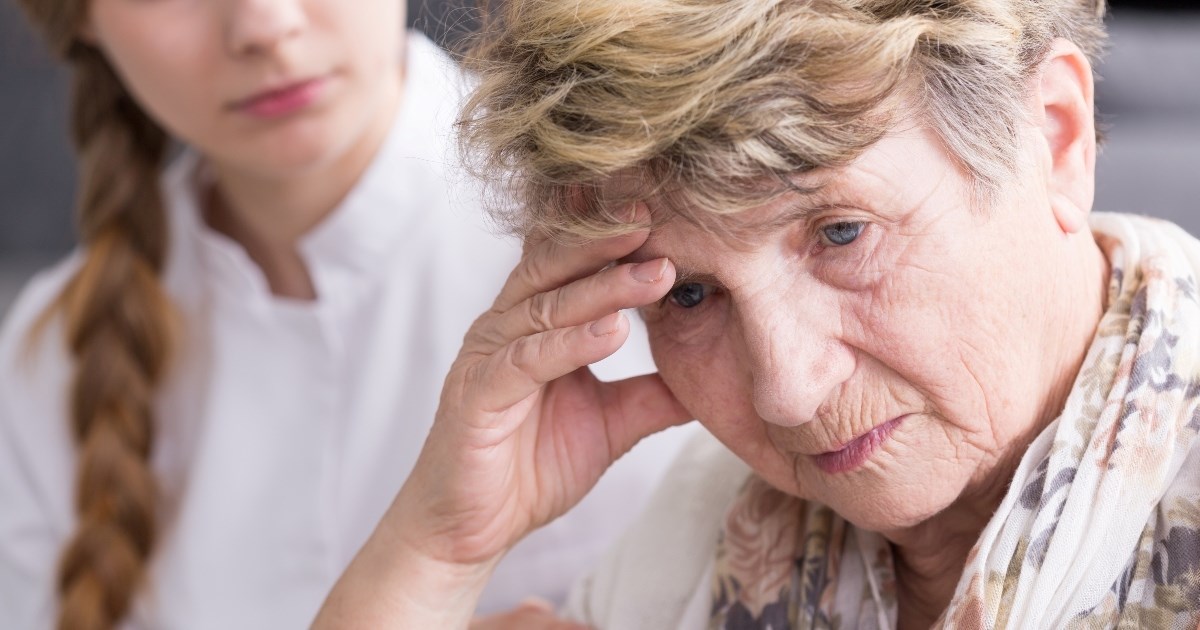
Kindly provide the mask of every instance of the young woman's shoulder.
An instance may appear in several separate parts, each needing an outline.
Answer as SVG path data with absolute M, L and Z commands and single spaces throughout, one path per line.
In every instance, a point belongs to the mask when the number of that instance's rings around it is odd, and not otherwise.
M 52 623 L 55 606 L 53 573 L 59 548 L 74 519 L 71 508 L 73 457 L 67 418 L 67 391 L 72 373 L 63 338 L 61 325 L 55 317 L 44 317 L 80 265 L 81 255 L 75 254 L 35 276 L 25 286 L 0 325 L 0 505 L 5 506 L 0 511 L 0 609 L 12 627 L 46 627 Z
M 48 268 L 37 272 L 20 291 L 0 323 L 0 373 L 7 377 L 23 372 L 35 355 L 42 355 L 43 348 L 52 347 L 62 348 L 61 340 L 53 335 L 61 329 L 53 314 L 47 318 L 47 313 L 79 269 L 79 265 L 83 263 L 83 252 L 76 251 Z M 10 378 L 1 378 L 0 387 L 10 383 Z
M 32 448 L 40 451 L 47 442 L 64 442 L 53 449 L 61 451 L 68 439 L 66 428 L 67 391 L 71 374 L 71 365 L 63 335 L 61 318 L 49 311 L 81 265 L 82 255 L 77 251 L 55 265 L 40 272 L 27 282 L 0 325 L 0 446 L 26 451 Z
M 45 316 L 78 270 L 82 262 L 82 252 L 76 251 L 54 265 L 35 274 L 23 287 L 0 323 L 0 376 L 0 388 L 11 384 L 9 377 L 22 373 L 30 368 L 35 356 L 44 354 L 43 350 L 51 346 L 64 350 L 61 340 L 61 328 L 54 316 Z

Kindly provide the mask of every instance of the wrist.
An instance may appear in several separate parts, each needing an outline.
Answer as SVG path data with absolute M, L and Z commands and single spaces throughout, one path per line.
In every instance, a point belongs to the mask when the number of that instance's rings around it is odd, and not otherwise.
M 417 627 L 466 628 L 471 620 L 479 598 L 499 561 L 499 556 L 476 563 L 451 562 L 432 555 L 415 543 L 385 517 L 342 576 L 327 599 L 313 628 L 410 628 Z

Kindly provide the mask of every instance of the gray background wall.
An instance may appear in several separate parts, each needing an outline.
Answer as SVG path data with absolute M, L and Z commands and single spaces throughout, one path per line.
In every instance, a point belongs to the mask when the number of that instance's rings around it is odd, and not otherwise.
M 1200 7 L 1200 3 L 1118 2 L 1110 14 L 1111 50 L 1099 70 L 1105 79 L 1098 84 L 1097 99 L 1109 139 L 1098 160 L 1097 210 L 1147 213 L 1171 219 L 1200 235 Z M 71 212 L 75 175 L 65 129 L 67 97 L 64 72 L 49 58 L 11 0 L 0 0 L 0 316 L 29 274 L 64 254 L 73 244 Z M 451 40 L 468 18 L 466 0 L 409 0 L 409 25 L 422 29 L 439 41 Z

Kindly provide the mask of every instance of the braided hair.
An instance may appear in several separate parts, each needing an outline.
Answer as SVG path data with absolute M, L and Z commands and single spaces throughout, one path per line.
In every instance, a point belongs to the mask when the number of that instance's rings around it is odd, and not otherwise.
M 78 222 L 84 262 L 47 315 L 61 316 L 74 371 L 69 394 L 70 425 L 77 459 L 75 509 L 78 525 L 61 552 L 57 576 L 59 606 L 58 627 L 65 630 L 105 630 L 117 626 L 127 615 L 144 576 L 156 537 L 156 483 L 149 464 L 155 425 L 152 400 L 169 360 L 172 336 L 172 308 L 159 279 L 166 259 L 166 218 L 158 182 L 169 137 L 134 101 L 100 50 L 78 38 L 89 8 L 87 0 L 20 0 L 23 7 L 56 53 L 70 65 L 73 77 L 71 129 L 80 164 Z

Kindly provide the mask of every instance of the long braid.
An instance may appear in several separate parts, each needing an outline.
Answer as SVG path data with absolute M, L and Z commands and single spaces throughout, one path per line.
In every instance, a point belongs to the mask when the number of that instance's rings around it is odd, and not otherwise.
M 73 69 L 72 131 L 80 161 L 79 230 L 86 258 L 58 301 L 54 313 L 63 315 L 67 347 L 75 366 L 70 392 L 70 421 L 78 462 L 75 504 L 78 524 L 61 555 L 57 583 L 60 599 L 59 628 L 65 630 L 108 630 L 126 617 L 143 579 L 156 537 L 156 483 L 149 463 L 154 434 L 153 399 L 169 360 L 174 324 L 173 311 L 159 279 L 166 257 L 166 219 L 158 182 L 168 138 L 132 99 L 100 51 L 76 40 L 88 4 L 81 0 L 22 0 L 24 8 Z
M 125 616 L 140 584 L 155 541 L 156 485 L 149 463 L 154 430 L 153 397 L 167 364 L 171 340 L 171 310 L 159 280 L 166 253 L 165 215 L 158 183 L 167 138 L 133 101 L 100 53 L 91 47 L 75 47 L 70 57 L 75 70 L 73 135 L 81 157 L 80 234 L 88 256 L 62 298 L 68 346 L 76 364 L 71 393 L 71 422 L 78 455 L 76 507 L 79 526 L 62 554 L 58 584 L 61 601 L 59 627 L 65 630 L 112 628 Z

